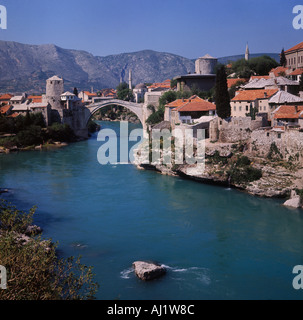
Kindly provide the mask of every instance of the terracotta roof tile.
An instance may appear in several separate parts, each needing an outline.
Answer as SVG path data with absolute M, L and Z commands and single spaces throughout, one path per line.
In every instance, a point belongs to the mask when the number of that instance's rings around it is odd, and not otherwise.
M 274 118 L 277 119 L 296 119 L 303 118 L 303 106 L 296 106 L 282 105 L 274 111 Z
M 238 91 L 238 94 L 231 100 L 234 101 L 253 101 L 257 99 L 265 99 L 269 98 L 275 94 L 277 91 L 278 93 L 278 89 L 260 89 L 256 90 L 248 90 Z M 266 94 L 266 98 L 265 96 Z
M 31 99 L 33 101 L 31 102 L 38 103 L 42 103 L 42 96 L 35 96 L 31 95 L 27 97 L 27 99 Z
M 303 68 L 298 68 L 296 69 L 291 73 L 288 75 L 293 75 L 294 76 L 298 75 L 302 75 L 303 71 Z
M 232 79 L 227 79 L 227 84 L 229 89 L 230 88 L 234 85 L 238 83 L 236 82 L 246 83 L 247 81 L 247 79 L 241 78 L 230 78 Z
M 8 111 L 9 111 L 12 106 L 10 105 L 7 105 L 0 107 L 0 113 L 4 114 Z
M 285 51 L 285 53 L 289 53 L 293 51 L 302 50 L 303 48 L 303 42 L 300 43 L 289 49 Z
M 266 79 L 266 80 L 270 79 L 270 76 L 268 75 L 261 76 L 257 76 L 253 75 L 255 76 L 251 76 L 250 80 L 251 78 L 251 80 L 256 79 Z
M 281 73 L 285 73 L 286 75 L 286 73 L 288 69 L 288 68 L 281 66 L 277 66 L 279 67 L 273 68 L 270 72 L 270 73 L 274 73 L 275 77 L 278 77 Z
M 8 94 L 2 94 L 4 95 L 0 95 L 0 100 L 10 100 L 13 96 L 14 95 Z

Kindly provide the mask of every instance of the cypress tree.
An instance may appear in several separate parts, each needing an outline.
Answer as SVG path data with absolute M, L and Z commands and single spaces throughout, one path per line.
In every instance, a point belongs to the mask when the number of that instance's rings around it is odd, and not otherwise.
M 285 67 L 287 62 L 284 50 L 284 48 L 283 48 L 280 55 L 280 66 L 281 66 Z
M 299 85 L 299 91 L 303 91 L 303 73 L 302 73 L 300 78 Z
M 76 87 L 75 87 L 73 91 L 73 95 L 74 93 L 78 98 L 78 91 Z
M 216 77 L 215 98 L 215 99 L 217 114 L 220 118 L 224 119 L 230 117 L 231 115 L 230 97 L 228 91 L 227 81 L 227 77 L 225 68 L 224 64 L 217 69 Z

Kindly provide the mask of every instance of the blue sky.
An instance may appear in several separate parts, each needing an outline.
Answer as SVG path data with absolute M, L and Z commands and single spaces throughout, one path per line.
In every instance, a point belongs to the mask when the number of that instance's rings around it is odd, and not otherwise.
M 295 16 L 292 12 L 292 8 L 300 2 L 292 0 L 153 0 L 6 0 L 0 0 L 0 4 L 6 6 L 8 13 L 8 30 L 0 30 L 0 40 L 15 41 L 30 44 L 39 44 L 52 43 L 64 48 L 85 50 L 95 55 L 103 56 L 125 52 L 132 52 L 146 49 L 174 53 L 189 58 L 196 58 L 207 53 L 219 57 L 244 53 L 246 44 L 248 41 L 251 53 L 270 52 L 280 52 L 283 47 L 287 49 L 298 43 L 303 41 L 303 29 L 295 30 L 292 25 L 292 21 Z

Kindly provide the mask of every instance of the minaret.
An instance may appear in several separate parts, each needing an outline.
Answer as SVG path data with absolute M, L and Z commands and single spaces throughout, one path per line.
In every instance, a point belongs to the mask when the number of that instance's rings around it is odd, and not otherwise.
M 132 72 L 130 68 L 129 73 L 129 89 L 132 90 Z
M 249 54 L 248 42 L 246 46 L 245 56 L 245 60 L 248 61 L 249 60 L 249 56 L 250 52 Z

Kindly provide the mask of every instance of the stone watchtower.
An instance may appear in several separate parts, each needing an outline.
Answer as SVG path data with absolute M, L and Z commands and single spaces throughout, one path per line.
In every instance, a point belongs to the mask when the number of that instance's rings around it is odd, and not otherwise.
M 62 122 L 63 116 L 63 107 L 61 103 L 61 96 L 64 92 L 64 81 L 63 79 L 58 77 L 59 76 L 54 76 L 46 80 L 46 94 L 44 98 L 46 100 L 45 102 L 50 104 L 52 109 L 52 120 L 58 122 Z
M 215 58 L 211 56 L 208 54 L 206 54 L 206 55 L 202 57 L 197 59 L 195 63 L 195 73 L 201 75 L 210 75 L 215 74 L 215 70 L 217 63 L 217 58 Z

